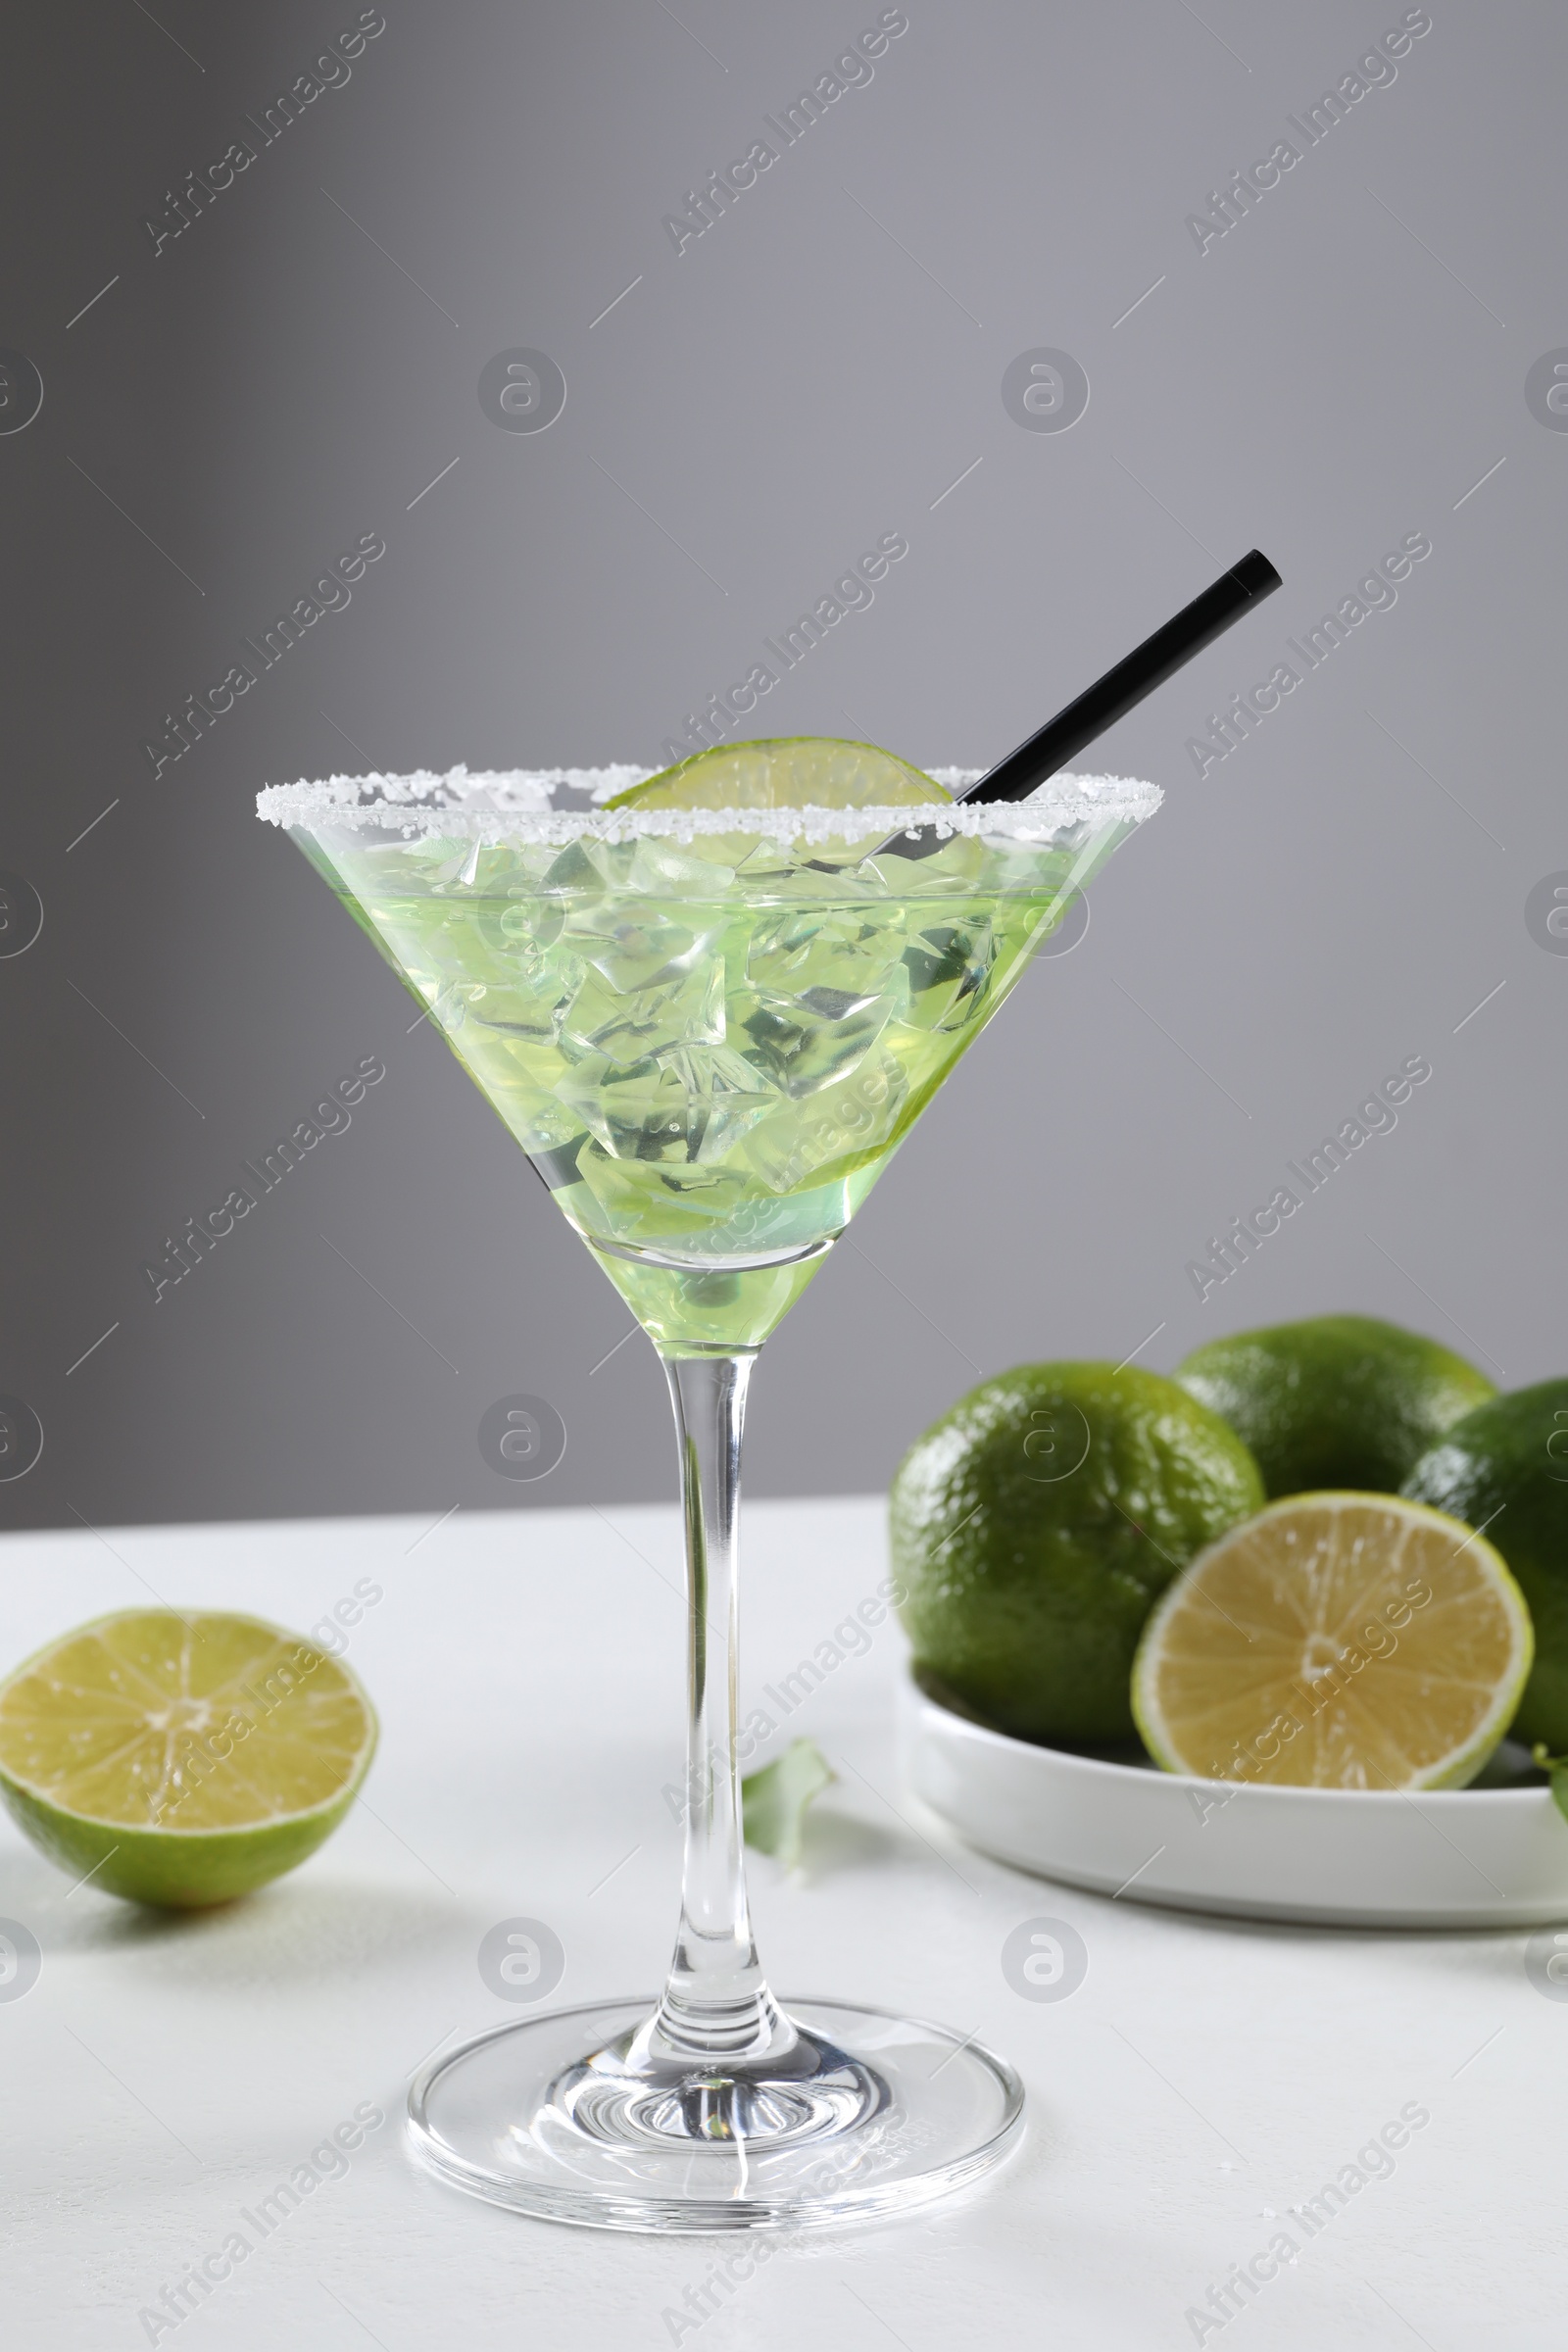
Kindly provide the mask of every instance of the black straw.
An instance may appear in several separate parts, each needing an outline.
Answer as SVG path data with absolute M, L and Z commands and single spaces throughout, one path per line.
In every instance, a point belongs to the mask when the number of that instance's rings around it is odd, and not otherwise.
M 956 797 L 964 804 L 1021 801 L 1281 584 L 1279 572 L 1255 548 L 976 783 Z M 882 852 L 920 858 L 940 846 L 934 834 L 926 830 L 893 836 Z
M 1282 583 L 1278 572 L 1255 548 L 1146 641 L 958 798 L 965 802 L 1016 801 L 1026 797 Z

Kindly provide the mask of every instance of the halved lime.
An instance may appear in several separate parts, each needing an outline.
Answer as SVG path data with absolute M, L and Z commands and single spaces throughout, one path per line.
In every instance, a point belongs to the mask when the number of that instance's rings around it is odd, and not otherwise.
M 609 808 L 738 809 L 890 807 L 952 804 L 952 796 L 929 776 L 892 755 L 860 741 L 805 737 L 756 741 L 717 747 L 692 757 L 612 798 Z
M 99 1618 L 53 1642 L 20 1666 L 0 1688 L 0 1796 L 30 1838 L 74 1876 L 130 1899 L 176 1908 L 206 1907 L 255 1889 L 306 1859 L 341 1821 L 372 1758 L 378 1728 L 368 1698 L 348 1668 L 312 1642 L 258 1619 L 231 1614 L 140 1609 Z
M 1282 1499 L 1210 1544 L 1170 1588 L 1150 1617 L 1133 1668 L 1133 1709 L 1147 1746 L 1164 1770 L 1206 1778 L 1314 1788 L 1382 1790 L 1463 1787 L 1479 1771 L 1508 1729 L 1530 1670 L 1535 1642 L 1525 1598 L 1499 1554 L 1483 1537 L 1440 1511 L 1382 1494 L 1325 1493 Z

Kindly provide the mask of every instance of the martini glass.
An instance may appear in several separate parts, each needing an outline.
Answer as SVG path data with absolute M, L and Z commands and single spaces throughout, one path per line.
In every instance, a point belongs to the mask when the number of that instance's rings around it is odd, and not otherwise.
M 662 1993 L 560 2011 L 485 2033 L 423 2068 L 410 2094 L 416 2151 L 439 2175 L 492 2201 L 566 2222 L 662 2231 L 800 2227 L 903 2211 L 949 2192 L 998 2162 L 1021 2127 L 1022 2086 L 1005 2061 L 948 2029 L 835 2000 L 775 2000 L 748 1921 L 736 1740 L 737 1530 L 743 1416 L 759 1348 L 810 1281 L 917 1116 L 1112 850 L 1160 800 L 1153 786 L 1059 775 L 1025 801 L 982 806 L 700 809 L 596 806 L 641 770 L 333 780 L 267 790 L 258 810 L 287 830 L 426 1008 L 658 1348 L 673 1401 L 686 1527 L 689 1608 L 688 1804 L 681 1905 L 672 1965 Z M 896 854 L 918 821 L 924 856 Z

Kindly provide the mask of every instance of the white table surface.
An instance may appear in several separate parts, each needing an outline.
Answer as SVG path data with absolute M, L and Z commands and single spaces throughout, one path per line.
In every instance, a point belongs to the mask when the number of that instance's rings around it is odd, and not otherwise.
M 526 1915 L 553 1925 L 567 1953 L 559 2003 L 655 1988 L 672 1936 L 679 1831 L 660 1790 L 679 1778 L 680 1560 L 673 1509 L 594 1510 L 10 1537 L 0 1547 L 6 1661 L 89 1615 L 146 1599 L 242 1607 L 305 1629 L 364 1576 L 383 1587 L 348 1653 L 380 1708 L 383 1740 L 362 1806 L 306 1867 L 245 1904 L 183 1921 L 143 1913 L 69 1881 L 0 1824 L 0 1914 L 29 1926 L 44 1952 L 38 1983 L 0 2009 L 5 2342 L 84 2352 L 150 2341 L 140 2311 L 244 2223 L 239 2219 L 367 2101 L 387 2121 L 159 2344 L 334 2351 L 702 2345 L 702 2352 L 1058 2345 L 1148 2352 L 1200 2340 L 1187 2310 L 1284 2229 L 1301 2249 L 1207 2344 L 1536 2352 L 1563 2346 L 1568 2004 L 1543 1998 L 1526 1976 L 1519 1935 L 1392 1936 L 1202 1921 L 1050 1886 L 964 1850 L 895 1781 L 890 1714 L 901 1638 L 889 1625 L 789 1719 L 818 1740 L 841 1775 L 815 1811 L 809 1871 L 793 1879 L 754 1857 L 753 1900 L 765 1961 L 779 1989 L 865 1998 L 972 2030 L 1013 2058 L 1029 2087 L 1024 2147 L 979 2190 L 909 2222 L 798 2238 L 699 2322 L 684 2297 L 736 2241 L 643 2238 L 551 2227 L 471 2201 L 415 2170 L 401 2138 L 406 2078 L 434 2043 L 522 2013 L 480 1983 L 475 1947 L 494 1922 Z M 886 1575 L 882 1506 L 871 1499 L 749 1507 L 743 1692 L 755 1695 L 811 1650 Z M 1041 1915 L 1068 1920 L 1088 1944 L 1089 1976 L 1069 1999 L 1041 2005 L 1009 1990 L 999 1958 L 1009 1929 Z M 1412 2101 L 1431 2122 L 1310 2240 L 1289 2215 Z

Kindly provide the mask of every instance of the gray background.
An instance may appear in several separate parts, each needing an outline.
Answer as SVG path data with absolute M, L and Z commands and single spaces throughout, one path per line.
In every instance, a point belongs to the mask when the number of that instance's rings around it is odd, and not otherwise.
M 990 761 L 1254 542 L 1285 573 L 1285 592 L 1102 743 L 1095 763 L 1164 783 L 1169 803 L 1107 871 L 1082 947 L 1039 968 L 950 1086 L 766 1355 L 754 1394 L 753 1491 L 872 1489 L 920 1428 L 979 1375 L 1033 1356 L 1128 1354 L 1158 1368 L 1221 1330 L 1351 1305 L 1429 1328 L 1515 1386 L 1561 1369 L 1562 1004 L 1568 965 L 1526 934 L 1529 888 L 1568 862 L 1557 754 L 1567 441 L 1526 409 L 1527 368 L 1568 338 L 1561 262 L 1566 20 L 1558 9 L 1434 0 L 1432 31 L 1242 222 L 1200 256 L 1184 221 L 1403 14 L 1353 0 L 1302 10 L 1142 0 L 1079 9 L 909 0 L 909 29 L 727 216 L 677 258 L 661 219 L 822 72 L 875 7 L 599 0 L 564 8 L 386 3 L 386 31 L 189 229 L 155 257 L 140 220 L 300 73 L 356 9 L 39 8 L 14 32 L 3 153 L 12 263 L 0 334 L 43 372 L 41 415 L 0 447 L 11 665 L 0 860 L 42 896 L 42 936 L 0 969 L 6 1212 L 0 1384 L 42 1417 L 43 1459 L 0 1494 L 9 1525 L 614 1500 L 673 1490 L 661 1379 L 620 1303 L 447 1052 L 285 840 L 253 820 L 257 785 L 338 768 L 641 759 L 883 532 L 904 531 L 910 554 L 764 706 L 774 731 L 862 732 L 922 762 Z M 154 1306 L 137 1265 L 364 1054 L 385 1059 L 385 1083 L 210 1259 Z M 1183 1266 L 1407 1055 L 1422 1054 L 1432 1081 L 1248 1266 L 1200 1305 Z M 1247 744 L 1199 781 L 1184 743 L 1409 532 L 1434 553 Z M 140 743 L 364 531 L 387 556 L 204 740 L 154 781 Z M 570 1441 L 548 1480 L 511 1485 L 478 1454 L 480 1416 L 514 1390 L 551 1398 Z M 484 362 L 519 344 L 548 352 L 570 391 L 547 434 L 501 432 L 475 397 Z M 1007 363 L 1037 345 L 1070 351 L 1093 392 L 1071 432 L 1024 432 L 1000 399 Z

